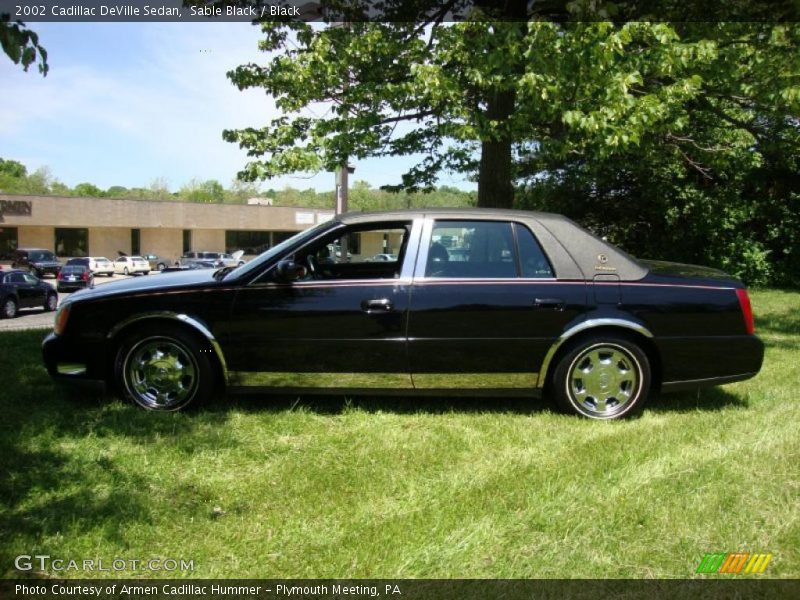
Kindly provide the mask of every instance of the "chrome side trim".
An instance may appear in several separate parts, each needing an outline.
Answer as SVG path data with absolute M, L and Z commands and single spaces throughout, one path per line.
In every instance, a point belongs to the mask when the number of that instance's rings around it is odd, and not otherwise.
M 230 373 L 230 379 L 231 385 L 249 387 L 300 388 L 364 388 L 387 389 L 412 389 L 410 374 L 404 373 L 333 372 L 294 372 L 250 371 L 235 371 Z
M 543 388 L 551 361 L 558 349 L 567 341 L 575 335 L 584 331 L 605 326 L 619 327 L 631 330 L 650 338 L 654 337 L 652 333 L 642 325 L 633 321 L 611 318 L 601 318 L 597 319 L 591 319 L 578 323 L 561 334 L 557 340 L 550 347 L 541 365 L 537 388 Z
M 81 376 L 86 374 L 87 368 L 85 364 L 77 363 L 58 363 L 56 368 L 59 375 L 76 376 Z
M 414 389 L 533 389 L 537 387 L 538 374 L 534 372 L 528 373 L 416 373 L 412 375 Z
M 202 322 L 195 318 L 185 314 L 181 314 L 168 311 L 156 311 L 141 314 L 131 317 L 118 323 L 111 329 L 107 335 L 107 339 L 111 340 L 124 328 L 130 324 L 136 322 L 153 319 L 160 319 L 177 320 L 191 327 L 205 338 L 209 343 L 213 349 L 219 361 L 226 384 L 229 382 L 229 374 L 225 358 L 220 345 L 212 333 Z

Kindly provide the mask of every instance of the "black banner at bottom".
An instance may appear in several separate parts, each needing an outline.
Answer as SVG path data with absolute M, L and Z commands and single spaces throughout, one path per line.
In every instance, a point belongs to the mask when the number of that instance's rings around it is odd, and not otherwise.
M 717 599 L 800 598 L 800 580 L 755 579 L 632 580 L 445 580 L 378 579 L 374 580 L 351 579 L 303 580 L 141 580 L 23 579 L 17 580 L 0 580 L 0 598 L 24 600 L 145 599 L 160 600 L 198 600 L 207 599 L 244 600 L 273 600 L 282 599 L 305 600 L 365 600 L 370 598 L 407 600 L 438 599 L 448 600 L 583 599 L 609 598 L 622 599 L 694 598 Z

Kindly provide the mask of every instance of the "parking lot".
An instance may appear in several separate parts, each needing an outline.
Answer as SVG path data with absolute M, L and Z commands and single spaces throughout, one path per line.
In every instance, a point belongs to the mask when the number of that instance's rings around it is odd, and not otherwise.
M 18 316 L 12 319 L 0 319 L 0 332 L 5 331 L 14 331 L 45 328 L 51 328 L 53 325 L 54 313 L 45 311 L 40 308 L 33 308 L 19 310 Z M 98 276 L 94 278 L 95 286 L 103 285 L 116 280 L 126 279 L 132 276 L 117 274 L 111 277 L 103 276 Z M 74 293 L 62 292 L 58 294 L 59 298 L 59 305 Z M 55 287 L 56 283 L 55 278 L 50 277 L 46 277 L 43 281 Z M 157 275 L 158 271 L 153 271 L 149 276 Z

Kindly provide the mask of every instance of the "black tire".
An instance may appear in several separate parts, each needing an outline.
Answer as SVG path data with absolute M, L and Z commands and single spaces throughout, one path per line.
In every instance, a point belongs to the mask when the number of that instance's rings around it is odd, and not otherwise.
M 193 334 L 180 328 L 159 326 L 144 328 L 125 339 L 118 350 L 115 363 L 115 379 L 125 396 L 135 404 L 147 410 L 164 411 L 178 411 L 190 405 L 198 405 L 207 401 L 214 394 L 216 374 L 207 343 L 202 342 Z
M 164 270 L 166 268 L 166 264 L 162 262 L 159 262 L 156 266 L 156 268 L 159 272 Z
M 58 297 L 56 293 L 48 293 L 44 303 L 44 310 L 48 312 L 52 312 L 56 310 L 58 303 Z
M 550 382 L 550 390 L 557 404 L 562 410 L 589 418 L 606 420 L 622 418 L 639 411 L 646 401 L 651 387 L 651 367 L 646 354 L 636 343 L 622 336 L 611 334 L 602 334 L 585 338 L 570 345 L 557 364 Z
M 16 317 L 18 310 L 18 305 L 16 300 L 11 296 L 7 296 L 3 301 L 1 314 L 3 318 L 10 319 Z

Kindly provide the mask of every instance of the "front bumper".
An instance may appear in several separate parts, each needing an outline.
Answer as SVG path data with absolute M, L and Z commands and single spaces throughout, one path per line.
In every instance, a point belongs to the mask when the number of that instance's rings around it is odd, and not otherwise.
M 43 340 L 42 349 L 44 362 L 50 376 L 57 381 L 81 386 L 103 391 L 107 388 L 106 374 L 104 370 L 104 360 L 96 358 L 105 356 L 105 352 L 92 352 L 86 348 L 68 343 L 65 339 L 52 332 Z

